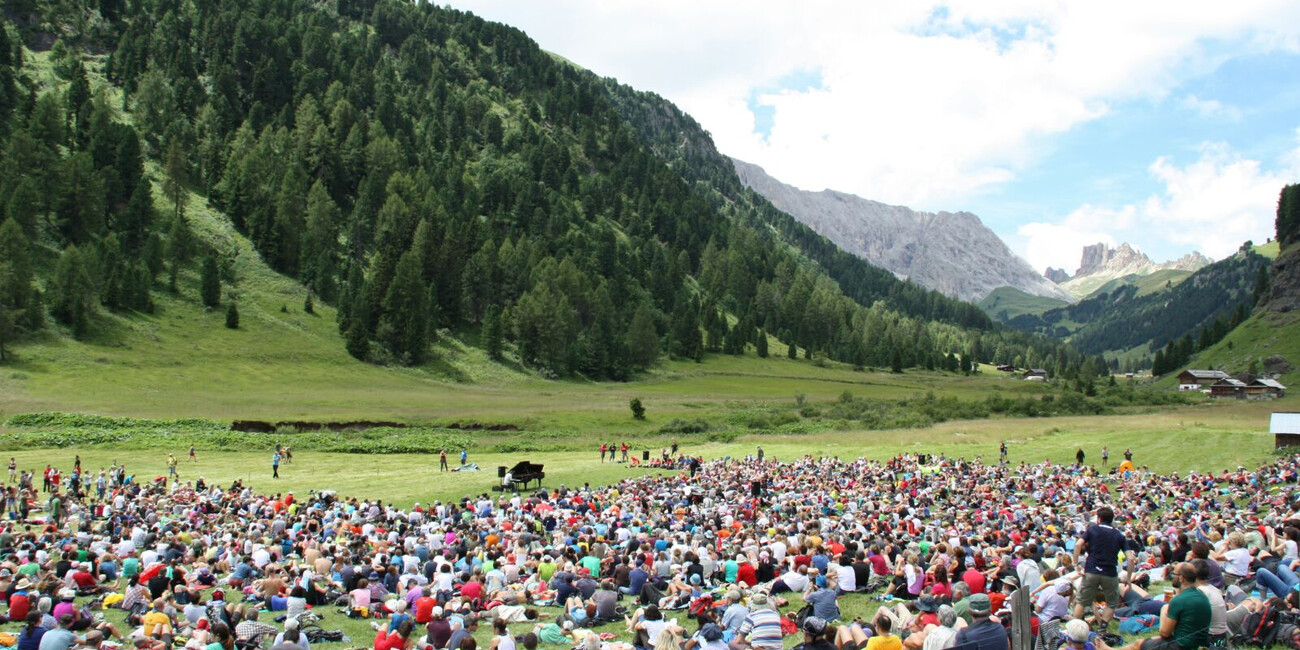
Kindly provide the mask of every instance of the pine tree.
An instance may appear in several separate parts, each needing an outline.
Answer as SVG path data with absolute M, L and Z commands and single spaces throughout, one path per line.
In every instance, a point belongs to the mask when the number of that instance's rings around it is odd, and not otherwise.
M 210 253 L 204 260 L 201 269 L 200 295 L 202 303 L 206 308 L 218 308 L 221 300 L 221 285 L 216 257 Z
M 644 370 L 650 367 L 659 356 L 660 348 L 660 339 L 656 329 L 654 316 L 652 309 L 648 303 L 642 302 L 634 313 L 628 331 L 629 352 L 631 365 L 634 370 Z
M 368 333 L 364 325 L 360 320 L 354 319 L 344 333 L 345 334 L 346 348 L 349 354 L 356 359 L 362 361 L 368 361 L 370 352 L 370 341 Z
M 503 330 L 500 309 L 495 305 L 491 305 L 484 311 L 482 330 L 483 346 L 490 359 L 498 361 L 502 359 L 503 337 Z
M 10 219 L 0 223 L 0 307 L 8 308 L 16 327 L 19 320 L 19 314 L 28 308 L 33 293 L 32 284 L 33 272 L 30 244 L 16 220 Z
M 56 320 L 70 327 L 75 338 L 83 338 L 90 331 L 90 318 L 96 298 L 94 284 L 89 273 L 89 261 L 75 245 L 70 245 L 63 252 L 56 267 L 53 289 L 54 295 L 54 303 L 51 310 Z
M 428 294 L 420 279 L 421 260 L 418 251 L 410 250 L 403 254 L 397 265 L 394 276 L 383 303 L 384 312 L 379 329 L 379 338 L 394 358 L 407 365 L 418 365 L 424 362 L 427 356 L 428 340 Z
M 892 351 L 891 362 L 891 372 L 896 373 L 894 374 L 902 373 L 903 369 L 901 352 L 897 347 Z
M 310 314 L 314 314 L 314 304 L 312 296 L 309 292 L 305 297 L 303 309 L 305 313 Z
M 757 355 L 760 358 L 766 358 L 769 356 L 768 339 L 766 331 L 763 329 L 759 329 L 755 342 Z
M 0 363 L 5 363 L 8 359 L 7 347 L 16 334 L 16 319 L 11 309 L 0 303 Z M 0 25 L 0 33 L 4 30 L 3 25 Z
M 227 309 L 225 323 L 226 327 L 230 329 L 239 329 L 239 314 L 236 303 L 232 301 Z

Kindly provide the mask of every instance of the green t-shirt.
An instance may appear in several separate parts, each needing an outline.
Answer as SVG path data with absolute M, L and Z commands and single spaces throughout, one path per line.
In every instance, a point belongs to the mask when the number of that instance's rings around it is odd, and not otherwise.
M 969 598 L 964 598 L 952 604 L 954 611 L 958 617 L 965 620 L 968 624 L 973 620 L 969 612 Z
M 591 572 L 593 577 L 599 576 L 600 573 L 601 563 L 599 559 L 591 555 L 587 555 L 580 560 L 580 564 Z
M 1188 649 L 1209 646 L 1209 629 L 1211 622 L 1211 605 L 1205 594 L 1194 588 L 1183 589 L 1168 605 L 1167 615 L 1176 621 L 1174 639 L 1181 648 Z
M 122 572 L 124 576 L 129 578 L 134 576 L 139 573 L 139 559 L 132 557 L 124 560 L 122 566 Z
M 553 562 L 540 562 L 537 569 L 539 579 L 544 582 L 549 582 L 550 580 L 557 570 L 557 565 Z

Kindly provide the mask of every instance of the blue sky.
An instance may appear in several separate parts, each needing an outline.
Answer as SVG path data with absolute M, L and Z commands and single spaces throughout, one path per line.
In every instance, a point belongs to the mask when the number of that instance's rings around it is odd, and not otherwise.
M 1038 270 L 1050 265 L 1073 270 L 1085 244 L 1131 242 L 1159 260 L 1198 250 L 1219 258 L 1247 239 L 1262 241 L 1271 235 L 1273 210 L 1280 185 L 1300 179 L 1300 2 L 1292 0 L 1171 1 L 1067 0 L 1055 4 L 1026 0 L 874 0 L 868 4 L 815 0 L 792 3 L 770 0 L 690 2 L 683 0 L 553 0 L 525 3 L 508 0 L 453 0 L 457 6 L 524 29 L 544 47 L 595 71 L 672 99 L 711 132 L 721 152 L 761 165 L 776 178 L 808 190 L 830 188 L 919 209 L 975 212 Z

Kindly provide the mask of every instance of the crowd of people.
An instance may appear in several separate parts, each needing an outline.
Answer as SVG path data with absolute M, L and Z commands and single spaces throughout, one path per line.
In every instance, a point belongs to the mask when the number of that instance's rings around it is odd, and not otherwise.
M 0 586 L 8 621 L 24 625 L 14 644 L 21 650 L 59 650 L 122 643 L 158 650 L 181 644 L 193 650 L 227 650 L 271 643 L 279 650 L 309 650 L 317 612 L 371 619 L 375 650 L 477 650 L 479 625 L 492 629 L 491 650 L 560 646 L 592 650 L 777 650 L 796 640 L 807 650 L 1005 650 L 1012 619 L 1025 617 L 1043 646 L 1103 650 L 1131 620 L 1156 629 L 1141 650 L 1190 650 L 1223 642 L 1259 611 L 1297 607 L 1300 456 L 1284 456 L 1257 468 L 1175 474 L 1103 472 L 1086 465 L 1007 463 L 924 455 L 880 461 L 806 457 L 788 463 L 770 460 L 760 451 L 754 457 L 690 462 L 680 473 L 633 476 L 612 485 L 544 488 L 531 493 L 483 494 L 405 509 L 377 500 L 316 491 L 300 499 L 292 493 L 259 493 L 239 482 L 219 487 L 201 479 L 136 481 L 119 468 L 99 473 L 94 490 L 48 483 L 43 498 L 31 487 L 31 473 L 11 470 L 4 527 L 0 534 Z M 872 616 L 845 615 L 846 598 L 881 602 Z

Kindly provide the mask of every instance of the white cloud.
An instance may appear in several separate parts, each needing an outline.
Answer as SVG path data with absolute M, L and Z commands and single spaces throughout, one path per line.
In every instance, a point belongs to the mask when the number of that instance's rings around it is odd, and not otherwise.
M 668 97 L 710 129 L 721 151 L 761 165 L 779 179 L 809 189 L 836 188 L 880 200 L 933 209 L 959 207 L 964 199 L 1006 183 L 1035 162 L 1045 138 L 1110 113 L 1117 104 L 1137 98 L 1161 101 L 1184 81 L 1214 70 L 1227 56 L 1295 48 L 1300 41 L 1300 4 L 1291 0 L 1187 1 L 1084 0 L 1049 3 L 1032 0 L 881 1 L 873 2 L 726 0 L 702 3 L 683 0 L 559 0 L 522 3 L 503 0 L 456 0 L 456 5 L 527 30 L 542 45 L 600 73 Z M 759 100 L 776 109 L 773 127 L 766 141 L 756 133 L 747 100 L 797 69 L 820 71 L 823 87 L 799 92 L 770 92 Z M 1228 110 L 1201 100 L 1198 110 Z
M 1201 117 L 1207 119 L 1223 119 L 1235 122 L 1241 120 L 1243 116 L 1242 111 L 1238 108 L 1213 99 L 1202 99 L 1194 95 L 1186 95 L 1180 101 L 1180 106 L 1197 114 Z
M 1117 241 L 1141 242 L 1164 241 L 1181 254 L 1196 249 L 1217 260 L 1229 255 L 1248 239 L 1260 243 L 1273 235 L 1277 198 L 1281 187 L 1300 176 L 1300 129 L 1297 130 L 1297 146 L 1282 156 L 1272 170 L 1266 170 L 1260 161 L 1243 157 L 1223 143 L 1202 143 L 1198 160 L 1181 167 L 1167 157 L 1159 157 L 1147 168 L 1152 178 L 1162 185 L 1162 190 L 1144 200 L 1115 208 L 1084 205 L 1057 222 L 1038 222 L 1022 225 L 1018 232 L 1023 241 L 1021 253 L 1038 270 L 1048 266 L 1063 267 L 1072 272 L 1077 265 L 1081 246 L 1103 241 L 1113 246 Z

